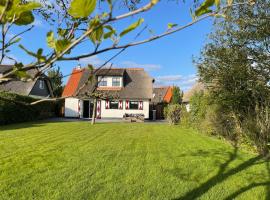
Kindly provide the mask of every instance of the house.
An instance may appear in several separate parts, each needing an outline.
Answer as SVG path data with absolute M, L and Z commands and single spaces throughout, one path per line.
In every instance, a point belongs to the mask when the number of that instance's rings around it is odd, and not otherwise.
M 84 68 L 78 68 L 80 67 L 74 69 L 61 96 L 65 97 L 65 117 L 91 118 L 93 111 L 93 99 L 90 97 L 93 92 L 98 96 L 96 114 L 97 118 L 122 118 L 126 114 L 140 114 L 144 115 L 144 118 L 149 118 L 149 104 L 152 98 L 153 90 L 153 84 L 154 80 L 145 72 L 143 68 L 107 68 L 91 70 Z M 90 77 L 92 81 L 88 81 Z
M 164 109 L 166 105 L 167 104 L 171 102 L 172 96 L 172 86 L 167 86 L 169 87 L 157 87 L 153 89 L 153 96 L 150 107 L 150 118 L 153 119 L 164 119 Z M 153 114 L 153 109 L 155 112 L 155 116 L 151 115 Z
M 0 83 L 0 91 L 2 91 L 14 93 L 26 96 L 30 96 L 36 98 L 44 98 L 53 97 L 53 91 L 50 80 L 46 75 L 42 75 L 37 78 L 33 79 L 35 80 L 30 79 L 26 81 L 23 81 L 16 77 L 14 77 L 14 79 Z M 14 66 L 10 65 L 0 65 L 0 78 L 6 73 L 12 70 Z M 31 76 L 29 77 L 33 77 L 37 71 L 34 69 L 32 69 L 26 72 Z
M 205 87 L 203 83 L 199 82 L 198 82 L 194 84 L 191 89 L 184 93 L 183 98 L 183 104 L 185 105 L 188 112 L 190 111 L 190 100 L 192 96 L 196 93 L 201 91 L 205 91 Z
M 172 87 L 170 86 L 166 87 L 157 87 L 153 89 L 153 96 L 152 103 L 156 104 L 161 103 L 170 103 L 172 96 Z

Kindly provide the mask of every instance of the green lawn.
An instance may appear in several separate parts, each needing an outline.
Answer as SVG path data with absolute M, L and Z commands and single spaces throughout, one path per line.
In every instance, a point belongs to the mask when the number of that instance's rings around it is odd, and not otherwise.
M 235 150 L 229 145 L 219 140 L 202 135 L 190 130 L 177 127 L 171 127 L 165 124 L 99 124 L 92 126 L 87 122 L 75 122 L 41 123 L 37 122 L 0 127 L 0 199 L 80 199 L 178 199 L 241 199 L 270 199 L 270 171 L 268 163 L 254 155 Z

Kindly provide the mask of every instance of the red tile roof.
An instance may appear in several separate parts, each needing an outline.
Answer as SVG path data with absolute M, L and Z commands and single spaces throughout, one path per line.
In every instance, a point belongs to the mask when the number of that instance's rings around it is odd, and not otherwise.
M 72 73 L 66 85 L 62 94 L 62 97 L 66 97 L 75 95 L 75 93 L 77 89 L 81 78 L 83 74 L 84 69 L 80 69 L 74 68 L 76 69 L 73 69 Z
M 172 87 L 168 87 L 168 88 L 163 100 L 168 103 L 170 103 L 172 96 Z

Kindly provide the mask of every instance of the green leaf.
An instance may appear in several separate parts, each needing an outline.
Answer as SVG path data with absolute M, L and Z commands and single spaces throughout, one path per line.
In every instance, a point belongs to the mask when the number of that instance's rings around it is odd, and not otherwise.
M 115 29 L 112 29 L 114 28 L 109 25 L 108 25 L 103 28 L 105 28 L 109 30 L 108 32 L 104 34 L 103 38 L 105 39 L 109 38 L 113 37 L 111 36 L 116 34 L 116 33 Z
M 103 35 L 104 31 L 103 25 L 102 27 L 99 20 L 100 19 L 96 17 L 96 18 L 93 19 L 90 23 L 90 28 L 94 30 L 93 31 L 89 36 L 89 37 L 94 44 L 97 44 L 101 42 L 102 40 Z
M 168 29 L 171 29 L 177 26 L 178 26 L 178 24 L 168 23 Z
M 26 25 L 30 24 L 34 22 L 34 17 L 31 11 L 26 11 L 22 13 L 21 13 L 18 19 L 17 20 L 16 19 L 14 23 L 17 25 Z
M 39 48 L 37 52 L 37 53 L 32 52 L 28 50 L 22 45 L 20 43 L 19 47 L 23 50 L 29 55 L 34 57 L 37 58 L 38 62 L 41 63 L 39 62 L 44 62 L 46 61 L 46 57 L 44 56 L 42 56 L 43 50 L 44 49 Z
M 94 10 L 96 6 L 96 0 L 73 0 L 69 9 L 68 12 L 72 17 L 77 18 L 87 18 Z
M 102 40 L 103 32 L 104 34 L 103 28 L 102 26 L 98 28 L 89 35 L 91 36 L 89 36 L 91 40 L 94 44 L 100 43 Z
M 35 57 L 36 57 L 36 54 L 35 53 L 28 50 L 22 45 L 20 43 L 19 47 L 23 50 L 29 55 Z
M 45 62 L 46 61 L 46 57 L 41 55 L 43 54 L 43 49 L 41 48 L 39 48 L 36 55 L 37 58 L 39 63 L 41 62 Z
M 19 71 L 15 71 L 14 73 L 16 76 L 22 80 L 25 80 L 30 78 L 32 77 L 28 74 L 27 73 L 26 71 L 18 70 Z
M 21 38 L 19 37 L 18 38 L 14 38 L 11 42 L 10 40 L 10 43 L 7 45 L 10 46 L 16 43 L 20 42 Z
M 15 69 L 13 70 L 18 70 L 22 69 L 23 65 L 22 63 L 15 63 L 13 68 Z
M 9 1 L 11 2 L 9 7 L 4 16 L 2 20 L 4 22 L 10 22 L 14 20 L 15 18 L 15 22 L 13 22 L 17 25 L 24 25 L 31 24 L 34 20 L 34 16 L 32 13 L 33 10 L 38 8 L 42 5 L 36 2 L 31 2 L 21 3 L 21 1 L 19 0 L 12 0 L 14 1 Z
M 53 31 L 51 31 L 47 33 L 47 42 L 48 46 L 54 49 L 55 49 L 55 42 L 54 35 Z
M 120 38 L 121 37 L 132 31 L 142 24 L 144 21 L 143 17 L 142 19 L 141 17 L 138 21 L 132 24 L 121 32 L 120 34 Z
M 70 45 L 70 41 L 66 39 L 59 39 L 61 40 L 57 40 L 55 44 L 55 49 L 57 53 L 59 53 L 63 51 Z
M 21 63 L 15 63 L 14 66 L 14 71 L 15 69 L 14 75 L 21 79 L 27 80 L 26 79 L 32 78 L 26 71 L 22 70 L 23 66 L 23 64 Z
M 195 12 L 195 15 L 198 17 L 205 14 L 212 12 L 212 10 L 208 9 L 215 4 L 215 0 L 205 0 L 201 5 Z

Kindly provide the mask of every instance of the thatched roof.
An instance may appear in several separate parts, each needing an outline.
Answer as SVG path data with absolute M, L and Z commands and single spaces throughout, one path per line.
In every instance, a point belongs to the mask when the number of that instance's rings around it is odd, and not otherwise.
M 188 103 L 190 100 L 190 99 L 196 92 L 205 91 L 205 87 L 203 83 L 199 82 L 195 83 L 191 89 L 184 93 L 183 100 L 184 103 Z
M 18 78 L 15 77 L 15 78 L 9 81 L 4 82 L 0 83 L 0 91 L 10 92 L 22 95 L 26 95 L 26 96 L 30 95 L 31 92 L 38 79 L 41 79 L 45 81 L 50 93 L 51 97 L 53 97 L 53 92 L 49 78 L 45 75 L 42 75 L 38 77 L 33 79 L 34 80 L 28 79 L 30 80 L 23 81 Z M 1 72 L 4 73 L 9 71 L 12 70 L 13 66 L 9 65 L 3 66 L 5 65 L 0 65 Z M 38 71 L 36 69 L 32 69 L 27 71 L 27 74 L 32 78 L 35 76 Z
M 115 88 L 111 87 L 99 89 L 94 93 L 104 94 L 103 96 L 113 97 L 121 99 L 151 99 L 153 92 L 153 78 L 149 76 L 147 72 L 146 72 L 141 67 L 140 69 L 136 68 L 135 69 L 129 68 L 120 68 L 102 69 L 95 73 L 95 69 L 92 73 L 89 69 L 85 68 L 78 71 L 82 74 L 79 77 L 78 84 L 76 85 L 76 89 L 71 95 L 83 97 L 91 94 L 95 87 L 96 83 L 96 79 L 92 79 L 95 81 L 89 81 L 89 83 L 85 84 L 93 72 L 96 76 L 122 76 L 124 81 L 124 86 L 120 88 Z M 72 84 L 69 80 L 66 87 Z M 72 76 L 69 78 L 72 79 Z

